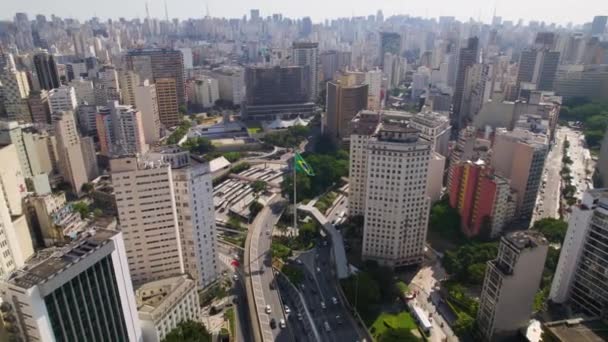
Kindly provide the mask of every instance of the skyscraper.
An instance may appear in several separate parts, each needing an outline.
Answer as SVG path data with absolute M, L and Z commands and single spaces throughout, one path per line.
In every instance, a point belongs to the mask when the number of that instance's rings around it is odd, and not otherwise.
M 101 107 L 98 112 L 96 121 L 97 133 L 99 140 L 101 154 L 109 157 L 114 156 L 135 154 L 137 153 L 141 154 L 147 152 L 148 146 L 145 141 L 142 113 L 131 106 L 119 105 L 117 101 L 109 101 L 107 107 Z
M 383 265 L 394 267 L 416 264 L 422 262 L 426 237 L 428 216 L 430 202 L 427 192 L 427 176 L 433 144 L 419 136 L 418 130 L 399 124 L 389 124 L 369 125 L 364 124 L 361 130 L 355 129 L 351 141 L 351 154 L 359 157 L 351 159 L 350 170 L 365 170 L 365 188 L 357 187 L 350 188 L 351 194 L 358 199 L 364 198 L 364 203 L 356 203 L 364 206 L 364 221 L 362 255 L 363 260 L 374 260 Z M 352 214 L 357 213 L 360 208 L 353 208 Z
M 591 35 L 593 36 L 597 35 L 601 35 L 605 32 L 607 23 L 608 21 L 608 16 L 595 16 L 592 23 L 591 28 Z
M 82 194 L 82 185 L 86 183 L 90 180 L 88 171 L 91 167 L 87 162 L 83 153 L 83 146 L 76 125 L 75 112 L 69 111 L 54 113 L 54 127 L 53 131 L 57 142 L 57 155 L 59 172 L 65 181 L 71 185 L 73 193 L 78 194 Z
M 128 51 L 126 58 L 126 62 L 128 70 L 132 70 L 139 74 L 141 80 L 147 79 L 156 83 L 158 79 L 173 79 L 176 94 L 179 105 L 186 105 L 184 69 L 183 56 L 180 50 L 166 49 L 137 49 Z
M 401 52 L 401 35 L 397 33 L 393 32 L 380 32 L 379 35 L 380 41 L 379 48 L 380 46 L 379 55 L 380 62 L 378 63 L 384 68 L 384 57 L 386 53 L 391 53 L 391 54 L 399 56 Z
M 173 127 L 179 125 L 179 110 L 178 99 L 176 91 L 175 79 L 171 78 L 158 78 L 155 82 L 157 104 L 159 117 L 160 122 L 167 128 Z
M 54 56 L 45 51 L 34 54 L 33 61 L 35 70 L 38 80 L 41 89 L 49 90 L 60 87 L 59 72 L 58 74 L 57 65 Z
M 30 92 L 28 100 L 28 105 L 32 118 L 32 122 L 36 124 L 51 124 L 51 114 L 48 96 L 48 91 L 44 90 Z
M 32 120 L 27 101 L 30 91 L 30 89 L 26 73 L 12 68 L 8 68 L 4 70 L 0 70 L 0 82 L 4 88 L 2 89 L 3 95 L 4 105 L 8 119 L 25 122 L 31 122 Z
M 607 317 L 608 309 L 608 258 L 605 247 L 608 236 L 608 189 L 587 190 L 583 195 L 580 205 L 573 207 L 568 224 L 568 229 L 560 251 L 560 255 L 550 291 L 550 299 L 555 302 L 569 304 L 575 313 L 581 313 L 593 317 Z
M 45 340 L 62 341 L 74 340 L 79 341 L 90 340 L 93 336 L 114 341 L 142 341 L 142 334 L 129 273 L 123 240 L 120 232 L 105 230 L 94 230 L 84 234 L 69 245 L 42 250 L 23 267 L 14 272 L 10 278 L 5 278 L 0 285 L 2 289 L 3 298 L 8 310 L 2 317 L 12 316 L 17 330 L 14 335 L 28 341 L 41 341 Z
M 58 88 L 52 89 L 49 93 L 48 97 L 50 110 L 52 114 L 58 113 L 66 111 L 76 111 L 78 104 L 75 89 L 70 86 L 61 86 Z
M 160 132 L 161 128 L 161 123 L 157 99 L 156 84 L 150 84 L 148 80 L 145 80 L 142 84 L 134 88 L 134 104 L 141 113 L 144 131 L 145 141 L 147 144 L 152 145 L 159 141 L 161 134 Z
M 307 72 L 309 73 L 308 78 L 310 84 L 308 88 L 309 92 L 309 100 L 312 102 L 316 102 L 318 94 L 319 77 L 319 62 L 318 43 L 302 42 L 294 42 L 292 46 L 293 60 L 294 65 L 299 66 L 307 66 L 308 68 Z
M 323 133 L 328 134 L 334 141 L 341 143 L 343 139 L 349 138 L 349 125 L 351 121 L 359 111 L 367 108 L 368 92 L 368 84 L 349 86 L 343 86 L 338 82 L 327 82 L 327 98 L 326 102 L 327 106 L 325 121 L 323 127 Z
M 458 67 L 456 73 L 456 82 L 454 88 L 453 100 L 452 127 L 458 131 L 464 127 L 464 121 L 461 117 L 461 106 L 464 94 L 467 72 L 470 67 L 477 63 L 478 57 L 478 49 L 479 39 L 476 37 L 472 37 L 468 39 L 466 47 L 461 48 L 458 57 Z
M 488 262 L 482 290 L 477 318 L 479 329 L 484 338 L 491 341 L 512 337 L 518 334 L 519 330 L 528 326 L 531 315 L 535 296 L 539 288 L 548 249 L 548 241 L 538 232 L 530 230 L 514 232 L 502 237 L 496 259 Z

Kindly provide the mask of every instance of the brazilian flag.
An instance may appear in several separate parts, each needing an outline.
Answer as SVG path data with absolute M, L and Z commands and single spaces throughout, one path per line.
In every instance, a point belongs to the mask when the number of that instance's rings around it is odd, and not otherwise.
M 300 154 L 296 152 L 294 158 L 296 172 L 302 172 L 306 174 L 308 176 L 315 176 L 314 170 L 311 167 L 304 159 Z

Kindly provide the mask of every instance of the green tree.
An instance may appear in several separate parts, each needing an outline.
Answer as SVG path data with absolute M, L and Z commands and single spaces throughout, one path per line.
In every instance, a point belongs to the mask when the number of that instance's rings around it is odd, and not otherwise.
M 255 180 L 251 185 L 252 190 L 256 195 L 266 191 L 267 187 L 267 183 L 265 181 L 259 180 Z
M 88 217 L 90 213 L 90 209 L 88 204 L 84 202 L 77 202 L 72 205 L 73 210 L 79 213 L 81 218 L 84 219 Z
M 191 128 L 191 124 L 190 121 L 182 121 L 180 124 L 172 134 L 167 138 L 166 143 L 169 145 L 177 144 L 187 133 L 190 128 Z
M 485 277 L 486 265 L 485 263 L 478 263 L 467 266 L 467 271 L 470 282 L 474 283 L 479 284 L 483 283 L 484 277 Z
M 227 226 L 232 229 L 239 230 L 243 230 L 241 220 L 235 217 L 231 216 L 228 220 Z
M 429 227 L 432 232 L 447 238 L 458 239 L 462 239 L 462 235 L 460 225 L 460 216 L 457 210 L 450 207 L 447 197 L 433 204 L 430 212 Z
M 551 243 L 557 243 L 561 244 L 565 237 L 567 230 L 568 226 L 566 222 L 562 220 L 553 218 L 544 218 L 535 222 L 532 229 L 536 230 L 543 234 Z
M 262 210 L 264 206 L 256 200 L 254 202 L 253 200 L 249 206 L 249 210 L 251 214 L 251 217 L 254 217 Z
M 364 314 L 372 311 L 374 306 L 378 304 L 380 300 L 380 289 L 378 284 L 367 272 L 361 271 L 359 273 L 341 281 L 344 292 L 348 301 L 351 305 L 356 306 L 357 311 Z
M 457 319 L 454 323 L 452 327 L 453 330 L 456 335 L 461 336 L 465 335 L 470 334 L 474 326 L 475 322 L 475 321 L 472 317 L 465 313 L 460 313 Z
M 209 139 L 202 137 L 198 137 L 194 138 L 190 138 L 185 141 L 182 145 L 183 148 L 187 149 L 191 152 L 199 154 L 204 154 L 209 152 L 213 152 L 215 150 L 215 146 L 211 142 Z
M 271 245 L 271 253 L 273 257 L 284 260 L 292 255 L 292 252 L 290 248 L 282 244 L 277 242 L 273 242 Z
M 163 342 L 212 342 L 212 335 L 208 332 L 206 328 L 202 323 L 193 321 L 186 321 L 180 323 L 172 330 L 166 336 Z
M 84 193 L 88 194 L 94 190 L 94 185 L 92 183 L 88 182 L 83 184 L 81 189 Z

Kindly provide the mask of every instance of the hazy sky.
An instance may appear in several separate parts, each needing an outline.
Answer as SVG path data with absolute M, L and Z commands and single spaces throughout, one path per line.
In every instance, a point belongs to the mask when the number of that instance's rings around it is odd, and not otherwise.
M 496 5 L 497 15 L 509 20 L 537 20 L 565 24 L 569 22 L 580 24 L 591 21 L 594 15 L 608 15 L 608 0 L 440 0 L 436 1 L 414 0 L 230 0 L 167 0 L 169 17 L 183 19 L 203 16 L 208 6 L 211 15 L 215 17 L 241 17 L 252 8 L 259 8 L 263 17 L 277 12 L 293 18 L 309 16 L 316 22 L 329 18 L 357 16 L 372 14 L 381 8 L 386 17 L 395 14 L 408 14 L 413 16 L 434 17 L 449 15 L 465 20 L 472 17 L 488 22 Z M 103 19 L 123 17 L 129 18 L 138 17 L 145 17 L 145 0 L 0 0 L 0 19 L 12 19 L 15 12 L 25 12 L 32 17 L 36 14 L 55 14 L 61 17 L 72 17 L 83 19 L 97 16 Z M 148 0 L 151 16 L 164 18 L 164 0 Z

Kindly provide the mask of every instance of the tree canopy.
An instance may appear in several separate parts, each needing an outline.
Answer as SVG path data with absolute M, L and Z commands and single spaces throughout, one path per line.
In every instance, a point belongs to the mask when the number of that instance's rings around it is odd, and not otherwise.
M 567 231 L 568 225 L 565 221 L 559 219 L 551 218 L 544 218 L 535 222 L 532 229 L 536 230 L 540 232 L 552 243 L 557 243 L 561 244 L 565 237 Z
M 295 125 L 283 131 L 273 132 L 265 135 L 262 139 L 264 143 L 276 146 L 287 148 L 291 148 L 295 147 L 303 141 L 304 141 L 309 134 L 309 127 L 300 125 Z
M 496 257 L 498 249 L 498 242 L 493 242 L 485 243 L 471 242 L 454 250 L 447 251 L 442 259 L 442 263 L 448 273 L 452 274 L 457 280 L 474 285 L 481 285 L 485 272 L 486 262 Z
M 570 102 L 561 107 L 560 115 L 560 119 L 565 120 L 582 122 L 586 143 L 591 148 L 599 148 L 599 146 L 608 126 L 608 101 L 600 102 L 590 102 L 579 98 L 578 100 Z
M 181 146 L 186 149 L 187 149 L 191 152 L 198 154 L 203 154 L 215 151 L 215 147 L 208 138 L 200 137 L 195 138 L 190 138 L 185 141 Z
M 180 323 L 172 330 L 166 336 L 163 342 L 211 342 L 212 338 L 211 334 L 207 330 L 205 326 L 202 323 L 193 321 L 186 321 Z
M 457 209 L 450 207 L 447 197 L 433 204 L 430 212 L 429 227 L 431 231 L 447 238 L 462 238 L 460 223 L 461 219 Z

